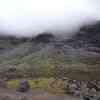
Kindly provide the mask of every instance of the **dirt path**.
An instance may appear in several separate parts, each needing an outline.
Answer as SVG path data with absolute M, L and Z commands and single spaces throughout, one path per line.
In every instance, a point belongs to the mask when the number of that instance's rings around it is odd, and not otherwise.
M 38 90 L 30 91 L 26 93 L 22 93 L 14 91 L 4 90 L 6 89 L 0 89 L 0 100 L 80 100 L 82 99 L 78 98 L 66 95 L 54 95 L 47 92 L 43 90 Z

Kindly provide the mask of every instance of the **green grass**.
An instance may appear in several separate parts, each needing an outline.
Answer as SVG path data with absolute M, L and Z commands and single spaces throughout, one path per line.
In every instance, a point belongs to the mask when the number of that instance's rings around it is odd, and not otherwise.
M 41 78 L 39 79 L 27 79 L 30 85 L 31 89 L 31 90 L 38 89 L 44 89 L 49 92 L 55 94 L 64 94 L 65 92 L 64 86 L 65 87 L 64 81 L 63 81 L 60 79 L 56 80 L 53 78 Z M 17 80 L 12 80 L 8 81 L 8 88 L 11 89 L 15 90 L 18 89 L 19 83 L 21 79 L 15 79 Z
M 49 83 L 54 79 L 52 78 L 47 79 L 43 78 L 45 79 L 41 78 L 43 79 L 28 79 L 28 81 L 30 85 L 31 89 L 38 88 L 44 88 L 44 89 L 48 88 Z M 7 82 L 8 86 L 8 88 L 15 89 L 17 89 L 19 85 L 21 79 L 17 79 L 15 80 L 11 80 Z

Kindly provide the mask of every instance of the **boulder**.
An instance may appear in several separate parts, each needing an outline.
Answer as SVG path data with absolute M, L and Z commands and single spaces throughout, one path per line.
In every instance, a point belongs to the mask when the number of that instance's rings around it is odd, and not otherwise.
M 83 96 L 83 100 L 90 100 L 90 97 L 88 96 Z
M 7 84 L 6 81 L 5 81 L 1 79 L 0 80 L 0 88 L 7 88 Z
M 97 100 L 100 100 L 100 98 L 97 98 Z
M 26 80 L 21 80 L 19 84 L 18 91 L 21 92 L 27 92 L 30 88 L 29 82 Z

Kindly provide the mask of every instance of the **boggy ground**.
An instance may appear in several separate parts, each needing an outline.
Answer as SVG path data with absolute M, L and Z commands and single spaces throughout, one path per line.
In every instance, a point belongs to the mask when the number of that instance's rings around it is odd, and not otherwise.
M 58 95 L 55 94 L 51 94 L 46 91 L 42 89 L 39 89 L 31 90 L 25 93 L 16 92 L 15 90 L 12 90 L 0 88 L 0 100 L 81 100 L 81 99 L 77 97 L 73 97 L 68 95 L 60 95 L 56 94 Z

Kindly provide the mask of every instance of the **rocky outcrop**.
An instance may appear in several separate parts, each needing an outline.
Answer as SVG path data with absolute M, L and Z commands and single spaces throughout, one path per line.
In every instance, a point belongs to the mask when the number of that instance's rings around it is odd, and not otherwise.
M 54 41 L 55 37 L 52 33 L 45 32 L 43 33 L 42 33 L 33 38 L 33 42 L 38 43 L 49 43 Z
M 72 46 L 76 48 L 85 47 L 93 46 L 94 47 L 100 47 L 100 22 L 96 22 L 90 25 L 85 25 L 82 27 L 80 29 L 75 35 L 73 35 L 70 39 L 66 40 L 66 44 L 67 43 Z

